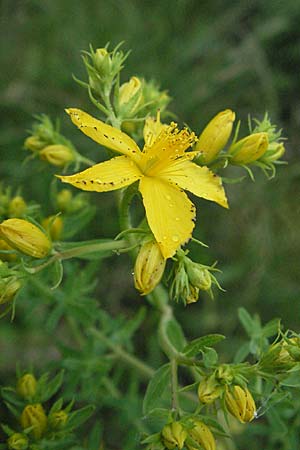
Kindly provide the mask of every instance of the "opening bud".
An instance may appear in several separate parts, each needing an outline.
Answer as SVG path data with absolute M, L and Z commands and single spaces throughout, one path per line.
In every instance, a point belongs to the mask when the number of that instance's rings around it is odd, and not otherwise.
M 37 381 L 33 374 L 29 373 L 28 373 L 26 374 L 25 374 L 18 380 L 16 389 L 18 394 L 23 398 L 27 400 L 31 399 L 35 396 L 37 388 Z
M 247 388 L 243 388 L 237 385 L 230 388 L 226 386 L 225 399 L 225 403 L 228 411 L 236 418 L 242 423 L 251 422 L 255 416 L 256 406 L 254 400 L 250 392 Z
M 197 448 L 193 446 L 193 440 L 197 444 L 201 446 L 204 450 L 216 450 L 216 443 L 213 435 L 208 426 L 201 421 L 194 421 L 194 427 L 188 431 L 188 436 L 192 439 L 187 439 L 186 446 L 188 450 L 197 450 Z
M 7 441 L 8 449 L 11 450 L 24 450 L 28 449 L 28 439 L 26 435 L 19 433 L 15 433 L 11 435 Z
M 212 376 L 205 378 L 203 378 L 199 384 L 198 389 L 198 395 L 200 402 L 205 404 L 209 404 L 213 403 L 216 399 L 220 397 L 223 391 L 223 387 L 218 383 L 213 375 Z
M 235 119 L 235 113 L 229 109 L 220 112 L 210 121 L 201 134 L 196 145 L 195 150 L 201 153 L 197 159 L 200 162 L 205 164 L 209 163 L 215 159 L 223 148 L 225 147 L 230 137 L 232 131 L 233 123 Z
M 47 427 L 47 418 L 43 406 L 40 404 L 34 404 L 30 405 L 27 405 L 24 409 L 21 415 L 20 419 L 21 425 L 23 429 L 32 428 L 30 432 L 36 439 L 40 439 L 44 433 Z
M 269 145 L 268 134 L 263 132 L 252 134 L 238 141 L 230 147 L 229 152 L 232 156 L 229 162 L 242 165 L 249 164 L 257 160 L 263 156 L 267 150 Z
M 187 432 L 179 422 L 172 422 L 171 424 L 165 425 L 161 432 L 161 435 L 162 441 L 165 447 L 169 450 L 171 450 L 177 448 L 180 450 L 184 447 L 185 441 L 187 437 Z
M 156 241 L 152 241 L 144 243 L 141 247 L 136 260 L 134 270 L 134 283 L 136 288 L 140 291 L 142 295 L 146 295 L 152 291 L 157 285 L 160 281 L 164 272 L 165 268 L 166 262 Z
M 36 258 L 43 258 L 48 255 L 51 249 L 51 243 L 47 236 L 36 226 L 29 222 L 22 219 L 13 218 L 3 221 L 0 225 L 0 238 L 2 238 L 13 248 L 23 253 Z
M 74 158 L 74 153 L 71 148 L 61 144 L 52 144 L 54 145 L 49 145 L 42 149 L 39 153 L 40 158 L 45 161 L 55 166 L 64 166 L 68 164 L 73 161 L 74 161 L 75 157 Z

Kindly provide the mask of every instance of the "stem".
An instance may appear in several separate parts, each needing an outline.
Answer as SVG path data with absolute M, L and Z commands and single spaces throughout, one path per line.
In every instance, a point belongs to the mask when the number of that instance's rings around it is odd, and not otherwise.
M 172 409 L 176 412 L 180 411 L 179 410 L 178 388 L 178 367 L 177 362 L 175 358 L 174 358 L 170 360 L 171 364 L 171 382 L 172 402 Z

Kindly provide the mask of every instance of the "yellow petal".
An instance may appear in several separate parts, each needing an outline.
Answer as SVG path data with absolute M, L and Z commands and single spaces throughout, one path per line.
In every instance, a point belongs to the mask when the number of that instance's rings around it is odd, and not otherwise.
M 224 207 L 228 208 L 227 198 L 222 184 L 221 178 L 216 175 L 206 167 L 201 167 L 190 161 L 184 160 L 184 158 L 173 162 L 166 167 L 159 173 L 158 177 L 178 186 L 180 188 L 189 191 L 195 195 L 215 202 Z
M 168 258 L 174 255 L 177 249 L 191 237 L 194 226 L 193 220 L 195 217 L 195 208 L 184 192 L 164 181 L 154 177 L 143 177 L 140 182 L 139 189 L 142 195 L 144 205 L 146 210 L 146 214 L 149 225 L 159 245 L 164 258 Z
M 65 110 L 70 116 L 73 123 L 86 135 L 98 143 L 117 152 L 130 156 L 134 159 L 141 153 L 137 145 L 128 135 L 113 127 L 99 120 L 94 118 L 80 109 L 71 108 Z
M 140 178 L 142 175 L 135 163 L 127 156 L 119 156 L 107 161 L 95 165 L 79 173 L 69 176 L 56 176 L 64 182 L 68 183 L 82 190 L 101 192 L 105 192 L 115 190 L 130 185 Z

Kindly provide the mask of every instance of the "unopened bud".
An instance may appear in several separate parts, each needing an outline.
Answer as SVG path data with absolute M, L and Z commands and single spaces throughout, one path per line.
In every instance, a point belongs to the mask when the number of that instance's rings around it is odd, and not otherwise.
M 43 406 L 40 404 L 33 404 L 31 405 L 27 405 L 24 409 L 21 415 L 20 421 L 23 429 L 32 428 L 31 433 L 36 439 L 40 439 L 44 433 L 47 427 L 47 418 Z
M 139 78 L 135 77 L 131 77 L 130 81 L 121 85 L 119 92 L 119 102 L 120 114 L 124 117 L 129 117 L 135 114 L 139 106 L 141 100 L 142 94 L 142 84 Z
M 73 195 L 71 191 L 67 189 L 62 189 L 57 195 L 56 200 L 57 206 L 60 211 L 64 212 L 69 210 L 71 201 L 72 201 Z
M 162 441 L 165 447 L 169 450 L 171 450 L 177 448 L 180 450 L 183 448 L 187 436 L 187 432 L 179 422 L 172 422 L 171 424 L 165 425 L 161 432 Z
M 57 241 L 61 238 L 63 227 L 63 221 L 61 217 L 59 216 L 49 216 L 49 217 L 43 220 L 42 223 L 43 228 L 48 231 L 48 232 L 50 236 L 53 241 Z
M 111 68 L 111 59 L 109 53 L 106 48 L 97 48 L 94 54 L 95 67 L 99 72 L 100 75 L 105 75 L 109 73 Z
M 267 150 L 263 156 L 262 156 L 261 160 L 266 163 L 273 163 L 278 160 L 283 156 L 285 152 L 285 148 L 283 143 L 274 142 L 270 144 Z
M 68 147 L 64 145 L 60 144 L 52 144 L 54 145 L 49 145 L 44 148 L 39 153 L 40 158 L 55 166 L 64 166 L 68 164 L 72 161 L 74 160 L 74 154 L 72 150 Z
M 51 243 L 47 236 L 36 226 L 29 222 L 22 219 L 16 219 L 10 219 L 3 221 L 0 225 L 0 238 L 2 238 L 11 246 L 15 249 L 20 251 L 23 253 L 36 258 L 43 258 L 48 255 L 51 249 Z
M 229 152 L 232 156 L 230 161 L 235 164 L 249 164 L 257 160 L 264 155 L 268 148 L 269 144 L 268 137 L 268 133 L 263 132 L 252 134 L 238 141 L 230 147 Z
M 59 430 L 63 429 L 67 422 L 68 418 L 68 414 L 63 410 L 59 410 L 49 415 L 48 420 L 48 424 L 52 429 Z
M 230 413 L 242 423 L 251 422 L 255 416 L 256 406 L 254 400 L 250 392 L 247 388 L 243 388 L 237 385 L 236 385 L 231 388 L 226 387 L 225 399 L 225 403 L 227 408 Z
M 217 157 L 220 151 L 224 148 L 228 141 L 232 131 L 233 123 L 235 119 L 235 113 L 229 109 L 227 109 L 219 113 L 210 121 L 201 134 L 194 150 L 201 152 L 198 158 L 200 162 L 209 163 Z
M 212 433 L 207 425 L 200 421 L 196 421 L 194 422 L 194 426 L 193 428 L 189 430 L 189 437 L 199 445 L 205 450 L 214 450 L 216 449 L 216 445 L 214 437 Z M 186 445 L 187 449 L 190 450 L 196 450 L 196 446 L 195 448 L 187 439 Z
M 139 252 L 135 263 L 134 272 L 134 281 L 136 289 L 140 291 L 143 296 L 151 292 L 157 285 L 160 281 L 164 272 L 166 261 L 163 256 L 159 247 L 158 243 L 154 241 L 150 241 L 143 244 Z
M 198 301 L 199 297 L 199 288 L 192 285 L 189 285 L 187 290 L 188 292 L 182 294 L 184 295 L 182 295 L 185 300 L 187 304 L 195 303 Z
M 27 207 L 26 203 L 22 197 L 20 196 L 15 196 L 10 202 L 8 207 L 8 211 L 9 217 L 18 217 L 16 218 L 23 216 L 25 212 Z
M 211 287 L 212 282 L 210 273 L 208 269 L 200 264 L 194 262 L 188 259 L 186 261 L 187 273 L 191 284 L 196 287 L 200 290 L 208 291 Z
M 18 280 L 12 277 L 13 278 L 5 278 L 0 279 L 0 304 L 4 304 L 9 302 L 13 300 L 18 291 L 22 288 L 22 283 Z
M 18 380 L 16 389 L 18 394 L 23 398 L 27 400 L 31 399 L 35 396 L 37 387 L 37 381 L 33 374 L 29 373 L 28 373 L 26 374 L 25 374 Z
M 7 441 L 8 449 L 11 450 L 24 450 L 28 449 L 28 439 L 26 435 L 24 434 L 19 433 L 15 433 L 11 435 Z
M 0 238 L 0 260 L 3 261 L 11 262 L 16 260 L 17 258 L 17 256 L 13 249 L 7 242 Z M 4 251 L 3 254 L 1 251 Z M 4 252 L 8 252 L 9 253 L 4 253 Z
M 24 145 L 25 149 L 29 150 L 33 152 L 37 152 L 41 150 L 45 147 L 45 142 L 41 140 L 36 136 L 30 136 L 25 140 Z
M 199 383 L 198 390 L 198 397 L 201 403 L 208 404 L 212 403 L 218 398 L 222 395 L 223 388 L 216 380 L 214 376 L 210 376 L 210 377 L 205 378 Z

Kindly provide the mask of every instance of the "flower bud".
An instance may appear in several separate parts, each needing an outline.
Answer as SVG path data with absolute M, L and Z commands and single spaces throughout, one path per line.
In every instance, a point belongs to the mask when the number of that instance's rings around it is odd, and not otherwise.
M 208 124 L 202 132 L 196 145 L 195 150 L 200 152 L 199 161 L 206 164 L 209 163 L 217 157 L 220 151 L 224 148 L 228 141 L 232 131 L 233 123 L 235 119 L 235 113 L 229 109 L 227 109 L 218 113 Z
M 182 296 L 187 304 L 195 303 L 198 301 L 199 297 L 199 288 L 192 285 L 189 285 L 188 290 L 189 291 L 185 293 L 185 290 L 183 291 Z
M 162 441 L 165 447 L 169 450 L 171 450 L 177 448 L 180 450 L 183 448 L 187 436 L 187 432 L 179 422 L 172 422 L 172 423 L 165 425 L 161 433 Z
M 61 217 L 59 216 L 48 216 L 50 217 L 46 218 L 42 221 L 42 225 L 44 229 L 48 232 L 50 236 L 53 241 L 57 241 L 61 238 L 63 227 L 63 221 Z
M 211 287 L 212 282 L 210 273 L 208 269 L 204 267 L 200 264 L 194 262 L 188 259 L 186 259 L 187 275 L 188 273 L 189 280 L 192 285 L 200 290 L 208 291 Z
M 225 399 L 225 403 L 227 408 L 230 413 L 242 423 L 248 422 L 252 421 L 255 416 L 256 406 L 253 398 L 250 392 L 247 388 L 243 388 L 237 385 L 236 385 L 231 388 L 226 387 Z
M 207 425 L 200 421 L 196 421 L 194 422 L 194 426 L 193 428 L 189 430 L 189 434 L 188 435 L 199 445 L 205 450 L 214 450 L 216 449 L 216 445 L 214 437 L 212 433 Z M 197 450 L 196 448 L 187 441 L 186 446 L 188 450 Z
M 10 202 L 8 208 L 8 213 L 9 217 L 18 217 L 16 218 L 23 216 L 25 212 L 27 207 L 26 203 L 22 197 L 20 196 L 15 196 Z
M 134 271 L 134 283 L 136 288 L 140 291 L 143 296 L 151 292 L 157 285 L 160 281 L 164 272 L 166 262 L 156 241 L 145 242 L 141 247 L 136 259 Z
M 5 241 L 2 239 L 0 239 L 0 261 L 4 261 L 11 262 L 16 260 L 17 258 L 17 256 L 15 252 L 14 254 L 14 249 Z M 12 251 L 12 253 L 1 253 L 2 249 L 4 251 Z
M 34 404 L 30 405 L 27 405 L 24 409 L 21 415 L 20 420 L 22 428 L 25 429 L 32 427 L 31 433 L 36 439 L 40 439 L 44 433 L 47 427 L 47 418 L 43 406 L 40 404 Z
M 43 141 L 38 137 L 33 135 L 34 136 L 31 136 L 27 137 L 24 143 L 24 148 L 33 152 L 37 152 L 41 150 L 45 147 L 45 142 Z
M 26 435 L 24 434 L 19 433 L 15 433 L 11 435 L 7 441 L 8 449 L 13 450 L 26 450 L 28 447 L 28 439 Z
M 37 258 L 43 258 L 48 255 L 51 249 L 51 243 L 47 236 L 36 226 L 29 222 L 22 219 L 9 219 L 4 221 L 0 225 L 0 238 L 3 238 L 9 245 L 27 255 Z
M 267 150 L 260 160 L 266 163 L 273 163 L 281 158 L 285 152 L 285 148 L 283 143 L 281 141 L 280 143 L 276 142 L 272 142 L 269 146 Z
M 11 277 L 12 278 L 6 278 L 0 279 L 0 304 L 4 304 L 9 302 L 12 301 L 15 296 L 22 286 L 21 282 L 15 278 Z
M 63 189 L 57 194 L 56 199 L 56 201 L 58 209 L 63 212 L 68 211 L 70 206 L 71 200 L 72 202 L 73 195 L 71 191 L 67 189 Z
M 49 145 L 44 148 L 39 153 L 40 158 L 55 166 L 64 166 L 74 160 L 74 154 L 71 148 L 70 148 L 65 145 L 59 144 L 55 144 L 53 145 Z
M 68 414 L 63 410 L 60 410 L 50 414 L 48 418 L 48 424 L 52 429 L 56 430 L 60 430 L 64 428 L 67 422 L 68 418 Z
M 18 394 L 23 398 L 27 400 L 29 400 L 35 396 L 37 387 L 37 381 L 33 374 L 29 373 L 28 373 L 26 374 L 25 374 L 18 380 L 16 389 Z
M 94 59 L 95 67 L 98 71 L 101 76 L 109 74 L 111 67 L 112 62 L 109 53 L 106 48 L 97 48 L 94 54 Z
M 209 376 L 211 377 L 203 378 L 199 384 L 198 389 L 198 395 L 200 402 L 206 404 L 210 404 L 214 402 L 215 400 L 221 396 L 223 389 L 223 387 L 218 383 L 217 382 L 214 376 Z
M 252 134 L 238 141 L 230 147 L 229 152 L 232 156 L 230 161 L 235 164 L 240 164 L 242 165 L 251 163 L 257 160 L 264 155 L 268 148 L 269 144 L 268 137 L 268 133 L 263 132 Z
M 130 117 L 134 115 L 138 108 L 141 100 L 142 94 L 142 84 L 139 78 L 135 77 L 131 77 L 129 82 L 124 83 L 120 86 L 119 95 L 119 104 L 120 114 L 124 117 Z

